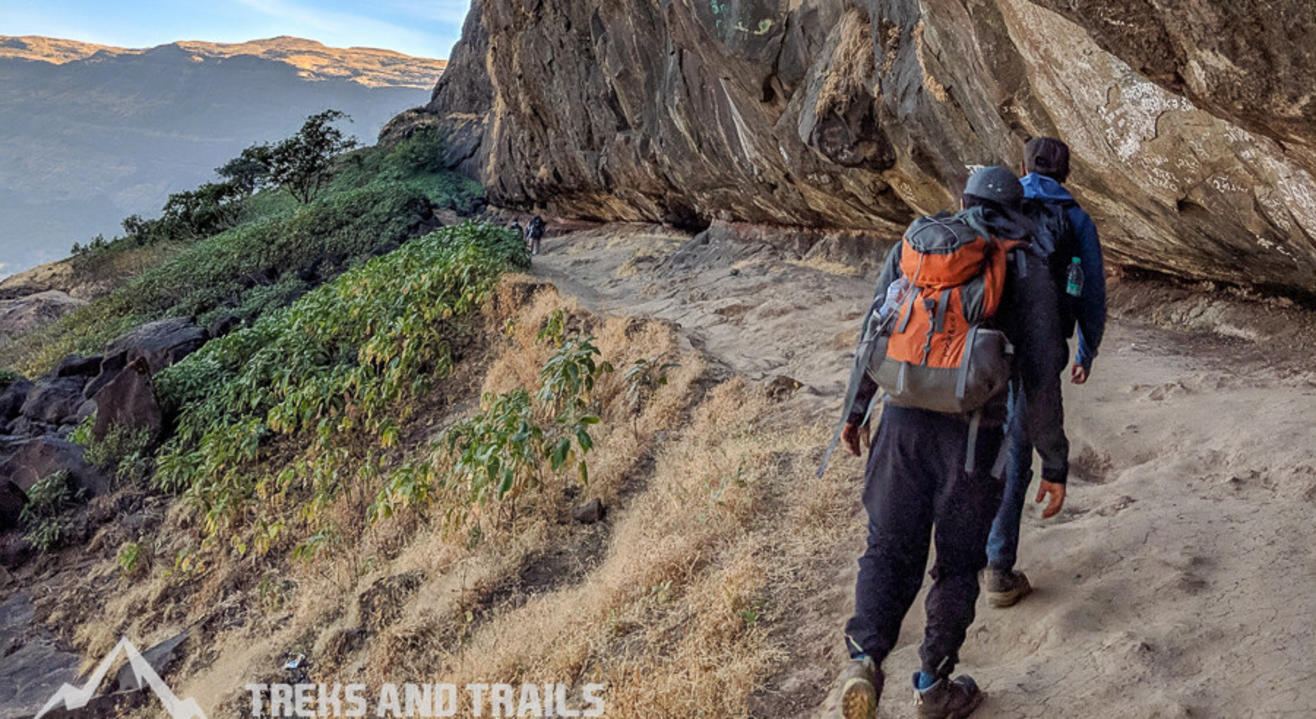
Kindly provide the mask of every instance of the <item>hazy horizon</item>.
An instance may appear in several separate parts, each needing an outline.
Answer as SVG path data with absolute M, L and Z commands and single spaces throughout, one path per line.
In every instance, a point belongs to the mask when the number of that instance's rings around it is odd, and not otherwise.
M 362 47 L 392 50 L 416 57 L 446 59 L 458 37 L 471 0 L 384 0 L 364 6 L 344 0 L 329 0 L 312 4 L 295 0 L 239 0 L 219 3 L 194 0 L 159 1 L 106 4 L 95 0 L 7 0 L 0 8 L 0 35 L 31 35 L 128 48 L 148 48 L 180 41 L 238 43 L 284 35 L 313 40 L 331 47 Z
M 249 38 L 242 40 L 219 40 L 196 37 L 181 37 L 162 42 L 156 42 L 145 45 L 128 45 L 93 41 L 81 38 L 66 37 L 25 33 L 7 33 L 0 33 L 0 38 L 35 38 L 60 42 L 102 47 L 126 51 L 144 51 L 184 43 L 191 44 L 226 45 L 230 46 L 254 44 L 284 38 L 316 43 L 332 50 L 376 50 L 396 53 L 409 57 L 428 60 L 447 60 L 446 54 L 417 55 L 399 50 L 395 48 L 367 45 L 335 45 L 311 38 L 298 36 L 285 33 L 276 35 Z

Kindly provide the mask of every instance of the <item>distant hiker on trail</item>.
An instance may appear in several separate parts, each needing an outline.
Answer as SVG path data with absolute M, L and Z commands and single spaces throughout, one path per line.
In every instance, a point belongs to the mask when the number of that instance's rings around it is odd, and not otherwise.
M 963 718 L 976 708 L 984 696 L 970 677 L 951 678 L 967 630 L 973 620 L 988 533 L 1001 499 L 1007 385 L 1019 386 L 1029 399 L 1024 424 L 1043 458 L 1043 491 L 1054 499 L 1062 493 L 1068 470 L 1068 444 L 1063 433 L 1059 375 L 1065 364 L 1055 293 L 1044 258 L 1030 247 L 1031 222 L 1021 214 L 1023 190 L 1014 174 L 997 166 L 973 172 L 965 188 L 962 212 L 916 219 L 886 258 L 863 332 L 847 399 L 841 440 L 856 457 L 868 439 L 868 418 L 880 390 L 885 399 L 867 463 L 863 499 L 869 518 L 867 549 L 859 561 L 855 613 L 846 625 L 846 644 L 852 659 L 838 679 L 841 714 L 847 719 L 873 719 L 885 679 L 880 666 L 896 644 L 902 622 L 922 584 L 931 539 L 936 547 L 920 670 L 913 675 L 915 706 L 919 719 Z
M 1064 339 L 1072 337 L 1077 325 L 1078 345 L 1070 376 L 1074 385 L 1086 383 L 1103 335 L 1106 316 L 1106 295 L 1102 253 L 1094 223 L 1062 185 L 1069 175 L 1069 147 L 1056 138 L 1031 138 L 1025 146 L 1024 211 L 1035 223 L 1034 246 L 1048 255 L 1051 275 L 1056 285 Z M 988 603 L 999 608 L 1010 607 L 1032 591 L 1026 575 L 1015 570 L 1022 514 L 1032 476 L 1031 468 L 1033 450 L 1023 423 L 1015 420 L 1023 415 L 1019 405 L 1023 398 L 1012 396 L 1011 419 L 1008 428 L 1009 444 L 1003 498 L 988 541 L 988 567 L 983 576 Z
M 527 228 L 526 235 L 530 251 L 532 255 L 539 255 L 541 242 L 546 227 L 546 223 L 541 216 L 537 215 L 531 219 Z

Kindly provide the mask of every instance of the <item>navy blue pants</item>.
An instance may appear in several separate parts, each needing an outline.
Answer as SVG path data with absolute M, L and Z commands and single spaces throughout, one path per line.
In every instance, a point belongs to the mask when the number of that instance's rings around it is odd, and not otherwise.
M 1024 398 L 1019 394 L 1012 391 L 1009 406 L 1007 461 L 1005 465 L 1005 480 L 1002 500 L 992 526 L 987 545 L 988 564 L 995 569 L 1006 572 L 1012 571 L 1016 565 L 1022 515 L 1027 501 L 1028 490 L 1032 479 L 1033 448 L 1023 428 L 1022 415 L 1025 409 Z
M 930 574 L 933 584 L 927 596 L 925 637 L 920 651 L 922 670 L 936 676 L 949 676 L 958 660 L 958 652 L 975 615 L 975 605 L 979 593 L 978 572 L 986 565 L 986 539 L 1001 499 L 1002 483 L 990 476 L 1004 433 L 1000 427 L 980 428 L 976 441 L 973 473 L 965 471 L 969 423 L 956 416 L 924 410 L 887 406 L 884 410 L 869 454 L 863 500 L 869 516 L 869 533 L 866 551 L 859 561 L 855 613 L 846 626 L 847 644 L 852 656 L 866 654 L 880 665 L 898 641 L 901 624 L 921 586 L 931 544 L 935 544 L 936 558 Z

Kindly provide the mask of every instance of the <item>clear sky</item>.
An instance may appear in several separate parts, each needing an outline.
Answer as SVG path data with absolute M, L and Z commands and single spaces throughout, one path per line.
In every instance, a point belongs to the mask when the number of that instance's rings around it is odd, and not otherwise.
M 420 57 L 447 58 L 461 28 L 470 0 L 154 0 L 130 1 L 108 0 L 0 0 L 0 35 L 41 35 L 123 47 L 147 47 L 180 40 L 235 42 L 284 35 L 308 38 L 336 47 L 361 46 L 385 48 Z

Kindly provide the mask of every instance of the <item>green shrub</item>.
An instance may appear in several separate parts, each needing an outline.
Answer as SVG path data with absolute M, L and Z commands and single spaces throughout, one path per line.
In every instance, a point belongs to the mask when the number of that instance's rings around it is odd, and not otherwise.
M 92 412 L 77 425 L 69 435 L 68 440 L 85 448 L 89 447 L 93 441 L 92 435 L 96 417 L 96 412 Z
M 467 521 L 471 509 L 493 498 L 504 499 L 540 483 L 545 463 L 552 473 L 574 464 L 581 484 L 589 482 L 585 456 L 594 446 L 587 427 L 600 422 L 589 396 L 601 375 L 614 371 L 609 362 L 596 360 L 600 353 L 590 335 L 564 339 L 552 329 L 561 326 L 561 313 L 553 313 L 560 320 L 539 335 L 559 347 L 541 369 L 538 389 L 533 396 L 525 388 L 482 398 L 482 411 L 451 426 L 435 441 L 429 458 L 404 464 L 392 473 L 390 480 L 370 508 L 371 517 L 389 516 L 402 506 L 420 510 L 430 506 L 441 491 L 452 499 L 445 508 L 445 522 L 451 529 Z
M 26 530 L 24 538 L 38 550 L 44 552 L 57 548 L 63 540 L 67 525 L 66 513 L 74 504 L 76 498 L 69 473 L 61 470 L 39 479 L 26 490 L 27 502 L 19 513 Z
M 469 224 L 442 229 L 352 270 L 301 297 L 289 307 L 265 315 L 252 326 L 218 339 L 156 377 L 163 405 L 178 416 L 176 434 L 160 453 L 156 480 L 163 489 L 185 492 L 202 514 L 207 535 L 219 533 L 250 508 L 252 499 L 310 490 L 317 504 L 334 497 L 349 474 L 349 437 L 387 447 L 397 441 L 397 420 L 405 417 L 408 401 L 427 391 L 430 382 L 449 373 L 454 362 L 450 342 L 462 335 L 464 318 L 482 305 L 503 271 L 527 265 L 524 247 L 514 233 L 494 226 Z M 265 443 L 282 436 L 307 449 L 307 461 L 291 463 L 278 473 L 254 469 Z
M 140 575 L 145 566 L 142 556 L 142 548 L 139 542 L 129 541 L 120 545 L 116 555 L 116 561 L 123 575 L 130 577 Z
M 75 270 L 85 273 L 106 260 L 106 256 L 134 249 L 171 241 L 190 242 L 218 233 L 237 224 L 245 214 L 244 205 L 252 189 L 236 181 L 206 182 L 193 189 L 170 194 L 158 219 L 146 219 L 136 213 L 124 218 L 121 223 L 124 234 L 107 241 L 99 234 L 86 245 L 74 244 L 71 249 Z
M 418 131 L 389 148 L 382 162 L 386 178 L 403 180 L 411 178 L 419 174 L 438 174 L 444 167 L 442 156 L 443 140 L 441 132 L 436 128 L 425 128 Z
M 662 362 L 660 355 L 652 358 L 641 358 L 636 360 L 623 376 L 623 380 L 627 388 L 625 395 L 628 406 L 633 413 L 638 412 L 642 404 L 649 399 L 658 388 L 668 383 L 667 370 L 679 367 L 679 363 L 671 362 Z
M 242 293 L 236 306 L 224 305 L 212 309 L 198 316 L 197 323 L 204 327 L 208 327 L 216 321 L 227 315 L 232 315 L 242 320 L 249 320 L 260 316 L 271 310 L 278 309 L 288 305 L 311 289 L 311 285 L 296 274 L 288 273 L 272 284 L 255 285 Z
M 419 192 L 396 183 L 382 183 L 327 198 L 281 218 L 243 226 L 203 241 L 171 261 L 150 271 L 126 288 L 132 309 L 141 314 L 195 315 L 223 304 L 236 303 L 249 287 L 272 283 L 275 278 L 308 272 L 326 280 L 348 265 L 405 241 L 429 212 L 429 201 Z
M 269 285 L 258 285 L 247 290 L 242 296 L 237 308 L 238 315 L 246 318 L 257 317 L 270 310 L 286 306 L 310 290 L 310 285 L 295 274 L 283 275 L 276 283 Z
M 450 487 L 464 487 L 471 503 L 479 504 L 485 501 L 491 488 L 495 490 L 497 498 L 501 499 L 514 489 L 537 479 L 544 451 L 544 431 L 534 420 L 530 395 L 524 390 L 516 390 L 505 394 L 484 396 L 481 401 L 485 411 L 457 423 L 445 432 L 439 443 L 454 457 L 445 479 Z M 414 506 L 425 497 L 412 492 L 403 499 Z
M 8 388 L 10 384 L 18 380 L 22 379 L 22 375 L 14 371 L 6 369 L 0 369 L 0 392 L 2 392 Z
M 99 352 L 115 336 L 143 322 L 170 316 L 198 316 L 222 306 L 238 306 L 252 289 L 272 284 L 275 278 L 307 275 L 323 281 L 381 251 L 393 248 L 411 236 L 432 206 L 423 191 L 400 183 L 376 183 L 363 188 L 329 196 L 282 217 L 242 225 L 189 246 L 173 258 L 141 274 L 124 287 L 62 318 L 31 337 L 32 354 L 19 367 L 37 375 L 47 370 L 66 354 Z M 275 291 L 287 292 L 290 284 Z
M 478 183 L 445 170 L 442 159 L 443 140 L 436 128 L 424 129 L 389 147 L 373 146 L 342 154 L 356 144 L 331 125 L 346 115 L 330 110 L 309 117 L 297 134 L 273 145 L 253 145 L 215 170 L 220 181 L 203 183 L 194 189 L 171 193 L 158 218 L 150 219 L 134 214 L 122 220 L 123 235 L 108 240 L 102 235 L 71 247 L 76 272 L 91 274 L 118 255 L 162 243 L 191 243 L 247 223 L 262 221 L 285 215 L 312 200 L 386 181 L 398 181 L 429 198 L 432 203 L 456 209 L 471 209 L 484 190 Z
M 150 478 L 154 462 L 151 433 L 146 428 L 135 430 L 121 426 L 112 426 L 101 441 L 96 441 L 88 436 L 84 457 L 90 463 L 108 473 L 122 486 L 143 484 Z
M 330 187 L 329 192 L 340 192 L 382 181 L 400 182 L 423 193 L 436 205 L 466 211 L 472 209 L 476 200 L 483 196 L 483 187 L 477 182 L 456 173 L 442 170 L 442 136 L 437 130 L 421 130 L 389 147 L 370 147 L 347 154 L 340 159 L 339 171 Z

